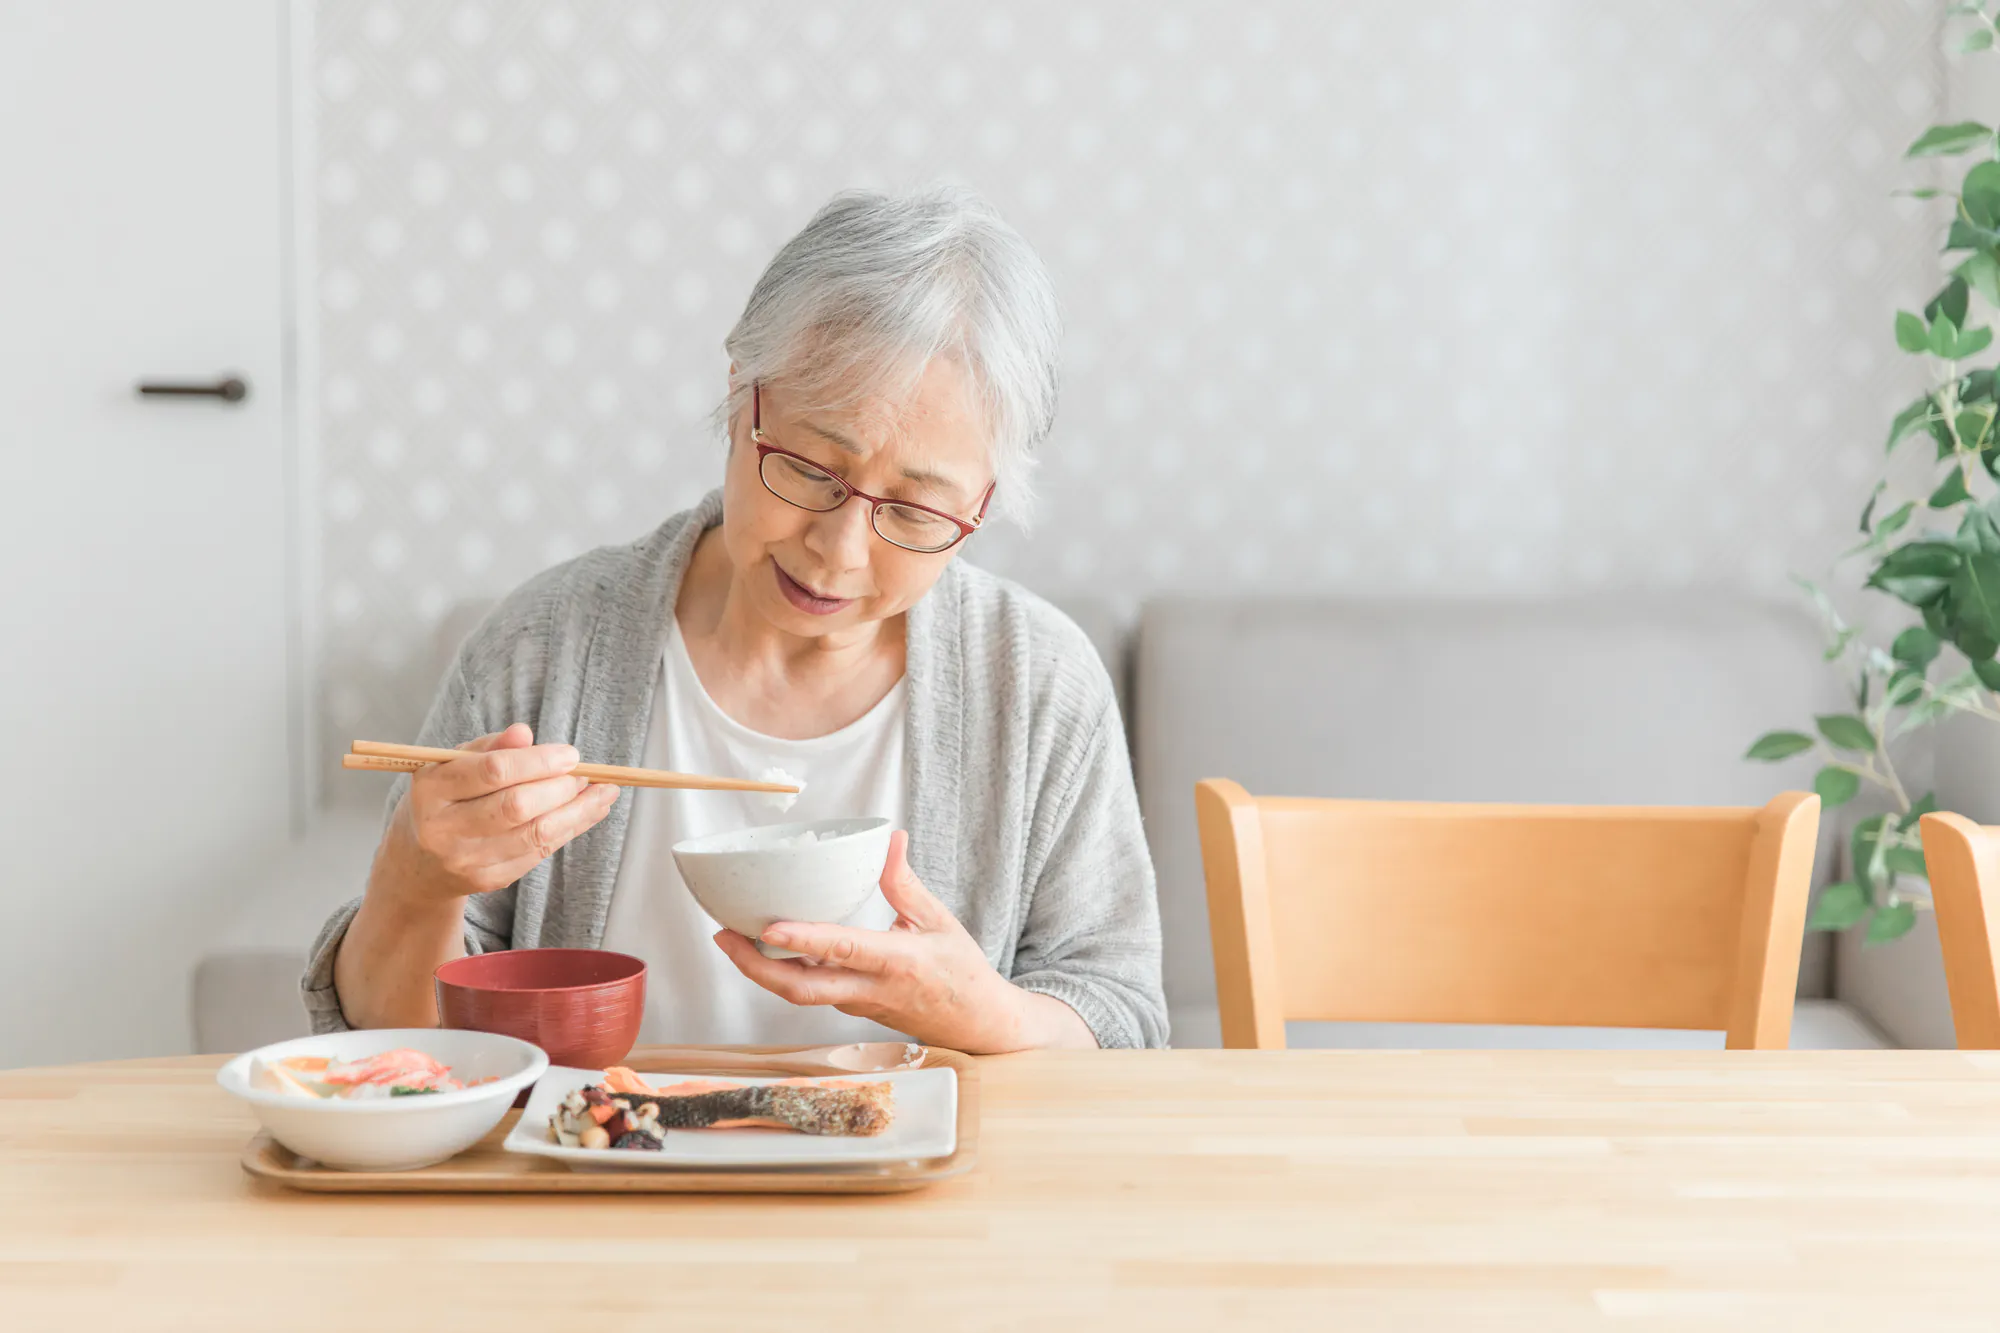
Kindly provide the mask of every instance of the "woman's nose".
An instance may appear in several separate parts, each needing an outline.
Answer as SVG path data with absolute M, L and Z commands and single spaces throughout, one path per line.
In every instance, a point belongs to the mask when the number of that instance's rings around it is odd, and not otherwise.
M 857 496 L 835 509 L 821 513 L 809 526 L 806 543 L 824 563 L 835 569 L 857 568 L 868 563 L 873 535 L 871 526 L 872 512 L 869 503 Z

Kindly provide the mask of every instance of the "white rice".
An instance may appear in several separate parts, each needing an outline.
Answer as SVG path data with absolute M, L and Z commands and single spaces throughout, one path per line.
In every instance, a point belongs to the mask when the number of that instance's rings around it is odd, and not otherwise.
M 764 770 L 757 780 L 766 783 L 794 786 L 801 790 L 796 793 L 762 793 L 763 798 L 777 814 L 790 811 L 803 790 L 804 783 L 781 768 L 771 767 Z

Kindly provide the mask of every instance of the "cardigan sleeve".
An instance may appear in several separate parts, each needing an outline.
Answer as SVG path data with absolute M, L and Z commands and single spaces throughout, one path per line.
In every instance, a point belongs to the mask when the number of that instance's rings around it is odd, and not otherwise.
M 341 1005 L 335 979 L 335 961 L 343 939 L 363 899 L 357 897 L 337 909 L 321 929 L 309 953 L 300 988 L 314 1034 L 343 1031 L 350 1027 Z M 425 746 L 452 747 L 499 728 L 483 717 L 467 681 L 462 651 L 441 685 L 416 743 Z M 466 903 L 464 943 L 468 955 L 509 948 L 516 890 L 515 886 L 473 897 Z M 384 830 L 410 786 L 408 775 L 396 777 L 385 805 Z
M 1076 730 L 1082 739 L 1072 753 L 1066 782 L 1053 773 L 1051 815 L 1038 837 L 1045 849 L 1030 897 L 1011 979 L 1024 989 L 1058 998 L 1076 1011 L 1103 1047 L 1164 1047 L 1170 1035 L 1162 983 L 1161 938 L 1155 877 L 1144 834 L 1121 721 L 1107 686 L 1094 723 Z

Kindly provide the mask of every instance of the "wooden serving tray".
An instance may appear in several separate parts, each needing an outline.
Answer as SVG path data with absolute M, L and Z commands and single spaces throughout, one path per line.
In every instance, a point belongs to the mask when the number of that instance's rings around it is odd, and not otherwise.
M 241 1164 L 249 1175 L 297 1190 L 342 1193 L 891 1193 L 915 1190 L 969 1171 L 976 1162 L 980 1119 L 978 1070 L 973 1059 L 957 1051 L 927 1046 L 922 1068 L 950 1067 L 957 1075 L 957 1126 L 955 1151 L 947 1157 L 903 1162 L 722 1170 L 648 1168 L 629 1171 L 576 1171 L 557 1160 L 504 1151 L 501 1144 L 522 1113 L 511 1109 L 496 1128 L 472 1148 L 436 1166 L 408 1171 L 343 1171 L 329 1169 L 294 1154 L 261 1130 L 242 1153 Z M 685 1074 L 709 1072 L 697 1058 L 650 1058 L 646 1047 L 638 1047 L 624 1063 L 639 1072 Z M 758 1048 L 754 1054 L 784 1054 L 782 1050 Z M 846 1072 L 828 1068 L 827 1077 Z

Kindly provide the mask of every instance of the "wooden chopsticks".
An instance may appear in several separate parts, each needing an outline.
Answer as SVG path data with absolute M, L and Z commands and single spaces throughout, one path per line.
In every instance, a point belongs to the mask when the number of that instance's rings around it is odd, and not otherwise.
M 778 794 L 797 794 L 800 789 L 792 785 L 610 765 L 579 763 L 571 772 L 593 783 L 635 787 L 758 792 Z M 358 740 L 351 743 L 351 753 L 342 757 L 342 768 L 371 771 L 411 772 L 433 764 L 467 757 L 467 751 Z

